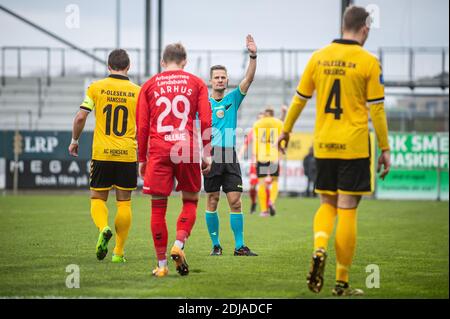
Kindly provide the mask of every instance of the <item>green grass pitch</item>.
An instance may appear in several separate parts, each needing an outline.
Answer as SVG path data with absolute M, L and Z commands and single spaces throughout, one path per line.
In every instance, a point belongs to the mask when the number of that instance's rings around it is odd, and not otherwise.
M 305 285 L 312 249 L 312 222 L 318 199 L 280 198 L 277 204 L 278 215 L 273 218 L 263 218 L 245 213 L 245 241 L 250 248 L 261 255 L 257 257 L 233 257 L 233 241 L 225 199 L 222 195 L 220 207 L 220 236 L 225 256 L 209 257 L 211 246 L 206 229 L 204 216 L 205 198 L 201 197 L 196 224 L 185 249 L 191 272 L 187 277 L 178 276 L 170 260 L 168 277 L 158 279 L 151 276 L 151 272 L 156 262 L 150 230 L 150 197 L 135 196 L 133 202 L 133 222 L 126 248 L 127 264 L 112 264 L 110 260 L 114 239 L 110 244 L 110 252 L 103 262 L 97 261 L 95 255 L 97 231 L 90 217 L 88 195 L 25 195 L 0 197 L 0 296 L 48 297 L 53 296 L 70 297 L 229 298 L 330 298 L 334 281 L 335 257 L 334 245 L 330 242 L 324 289 L 317 295 L 310 293 Z M 449 220 L 448 203 L 417 201 L 386 201 L 364 200 L 359 209 L 357 252 L 351 272 L 351 285 L 365 289 L 365 298 L 449 298 Z M 170 197 L 167 218 L 169 233 L 169 250 L 174 240 L 176 221 L 181 205 L 179 196 Z M 80 265 L 80 289 L 66 288 L 66 266 L 72 264 Z M 366 289 L 366 265 L 377 264 L 380 270 L 380 288 Z M 111 227 L 115 212 L 115 204 L 112 195 L 109 201 Z M 249 206 L 248 198 L 244 196 L 243 205 L 245 211 Z

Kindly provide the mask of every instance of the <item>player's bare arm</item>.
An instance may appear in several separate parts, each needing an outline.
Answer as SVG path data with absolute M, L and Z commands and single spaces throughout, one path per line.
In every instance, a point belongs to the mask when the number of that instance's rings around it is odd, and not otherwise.
M 203 156 L 202 159 L 202 167 L 201 165 L 202 170 L 202 174 L 205 175 L 209 174 L 209 173 L 211 170 L 212 162 L 212 158 L 209 156 Z
M 257 61 L 256 63 L 257 51 L 257 47 L 255 42 L 252 36 L 251 35 L 247 35 L 246 41 L 246 45 L 249 55 L 249 64 L 244 78 L 241 82 L 239 86 L 242 93 L 246 94 L 252 82 L 253 82 L 256 71 Z
M 73 123 L 72 138 L 71 144 L 70 144 L 68 149 L 71 156 L 77 157 L 78 155 L 78 141 L 84 128 L 89 112 L 83 110 L 79 110 L 75 118 Z
M 207 175 L 210 171 L 212 166 L 211 150 L 212 118 L 212 113 L 210 104 L 208 96 L 208 90 L 205 84 L 202 84 L 200 87 L 199 99 L 198 100 L 199 113 L 198 113 L 201 124 L 202 138 L 202 143 L 203 147 L 202 152 L 202 159 L 201 168 L 203 175 Z
M 139 162 L 139 176 L 142 178 L 144 178 L 147 164 L 147 162 Z

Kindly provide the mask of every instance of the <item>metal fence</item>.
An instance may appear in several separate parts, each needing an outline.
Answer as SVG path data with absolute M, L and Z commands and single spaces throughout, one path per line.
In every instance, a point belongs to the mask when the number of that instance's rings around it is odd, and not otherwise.
M 380 48 L 377 53 L 384 67 L 386 87 L 393 89 L 387 92 L 386 106 L 388 111 L 389 127 L 393 130 L 402 132 L 415 131 L 448 132 L 448 103 L 449 59 L 448 48 L 390 48 Z M 39 118 L 46 101 L 47 87 L 51 88 L 52 80 L 83 76 L 91 78 L 101 77 L 107 74 L 106 61 L 111 48 L 92 48 L 90 52 L 103 59 L 106 64 L 100 64 L 72 49 L 66 48 L 34 47 L 9 47 L 1 47 L 1 82 L 4 87 L 8 79 L 24 78 L 28 80 L 35 79 L 37 85 L 36 102 L 31 110 L 20 111 L 22 126 L 34 130 L 33 124 Z M 259 49 L 258 56 L 257 82 L 260 87 L 267 86 L 267 91 L 258 90 L 259 94 L 278 94 L 285 104 L 289 102 L 299 78 L 313 50 L 281 49 Z M 227 66 L 231 79 L 231 84 L 235 85 L 244 73 L 248 60 L 248 54 L 242 50 L 189 50 L 187 70 L 208 80 L 210 65 L 222 64 Z M 143 60 L 143 50 L 139 48 L 128 48 L 132 64 L 129 75 L 140 84 L 145 80 Z M 421 96 L 413 89 L 418 88 L 435 88 L 433 95 Z M 11 115 L 11 108 L 4 107 L 0 109 L 0 115 Z M 157 51 L 152 51 L 153 70 L 156 70 Z M 391 92 L 400 87 L 407 88 L 406 93 L 396 94 Z M 419 99 L 427 99 L 423 103 L 419 103 Z
M 5 85 L 5 78 L 37 75 L 45 78 L 47 85 L 51 84 L 51 77 L 63 77 L 71 75 L 84 75 L 94 77 L 103 75 L 107 73 L 106 63 L 108 53 L 114 48 L 93 48 L 87 51 L 105 60 L 104 66 L 72 49 L 67 48 L 13 46 L 2 46 L 1 51 L 1 69 L 2 85 Z M 449 82 L 449 52 L 448 47 L 416 47 L 412 48 L 398 47 L 383 47 L 372 53 L 377 55 L 383 65 L 385 75 L 386 87 L 429 87 L 448 88 Z M 281 79 L 288 87 L 297 81 L 314 49 L 281 49 L 262 49 L 258 51 L 259 59 L 258 76 Z M 232 78 L 239 78 L 243 74 L 248 56 L 244 50 L 189 50 L 187 70 L 196 74 L 205 79 L 209 78 L 209 69 L 211 65 L 218 64 L 226 65 Z M 144 52 L 141 48 L 127 48 L 132 62 L 130 75 L 135 76 L 140 82 L 145 79 Z M 158 69 L 157 52 L 153 51 L 151 57 L 153 74 Z

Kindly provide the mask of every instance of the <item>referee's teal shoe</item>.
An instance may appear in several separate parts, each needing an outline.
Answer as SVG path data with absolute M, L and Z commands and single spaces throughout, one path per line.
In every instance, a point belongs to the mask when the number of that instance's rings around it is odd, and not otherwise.
M 112 232 L 109 226 L 106 226 L 100 233 L 98 239 L 96 247 L 96 255 L 98 260 L 103 260 L 106 256 L 108 252 L 108 244 L 109 242 L 112 237 Z

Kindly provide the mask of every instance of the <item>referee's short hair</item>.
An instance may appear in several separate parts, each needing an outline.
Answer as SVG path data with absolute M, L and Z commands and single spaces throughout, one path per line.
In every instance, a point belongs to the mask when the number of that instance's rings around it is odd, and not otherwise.
M 343 23 L 342 27 L 344 31 L 357 32 L 361 30 L 365 26 L 370 26 L 370 16 L 369 12 L 367 12 L 365 8 L 351 5 L 353 6 L 348 6 L 344 12 Z
M 129 56 L 126 50 L 120 49 L 115 49 L 109 54 L 108 61 L 108 65 L 112 70 L 117 71 L 121 71 L 125 70 L 129 67 L 130 63 L 130 61 Z
M 227 72 L 227 70 L 225 66 L 221 65 L 215 65 L 211 67 L 210 70 L 210 78 L 212 78 L 213 72 L 213 71 L 217 70 L 221 70 L 225 71 L 226 74 Z

